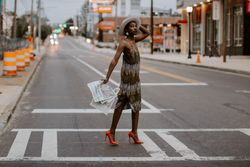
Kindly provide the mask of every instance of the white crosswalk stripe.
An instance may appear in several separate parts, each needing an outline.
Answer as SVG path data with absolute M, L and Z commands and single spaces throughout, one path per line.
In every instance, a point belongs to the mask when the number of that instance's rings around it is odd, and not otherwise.
M 188 159 L 194 159 L 200 157 L 192 150 L 191 150 L 185 145 L 181 142 L 175 137 L 172 135 L 162 132 L 158 132 L 157 134 L 163 139 L 179 153 L 184 157 Z
M 34 109 L 32 112 L 32 113 L 37 114 L 94 114 L 103 113 L 105 114 L 114 113 L 114 109 L 110 109 L 112 110 L 106 112 L 95 109 Z M 174 109 L 143 109 L 139 112 L 142 113 L 148 114 L 161 113 L 163 111 L 174 111 Z M 126 109 L 128 110 L 124 110 L 123 113 L 131 113 L 131 109 Z
M 207 157 L 203 156 L 199 156 L 195 151 L 190 149 L 182 142 L 173 135 L 172 132 L 224 132 L 241 132 L 246 135 L 250 137 L 250 129 L 140 129 L 138 133 L 140 137 L 145 143 L 141 145 L 149 155 L 148 157 L 58 157 L 58 139 L 57 132 L 82 132 L 80 133 L 96 132 L 104 133 L 107 129 L 13 129 L 12 132 L 17 132 L 16 137 L 8 153 L 7 157 L 0 157 L 0 161 L 15 161 L 19 160 L 30 161 L 182 161 L 186 160 L 201 161 L 221 161 L 240 160 L 250 160 L 250 157 L 246 157 L 222 156 L 211 156 Z M 24 156 L 26 151 L 27 146 L 32 132 L 43 132 L 43 138 L 41 152 L 41 157 L 28 157 Z M 154 132 L 181 155 L 180 157 L 172 157 L 168 156 L 162 148 L 157 145 L 147 134 L 147 132 Z M 130 129 L 118 129 L 117 132 L 128 132 Z

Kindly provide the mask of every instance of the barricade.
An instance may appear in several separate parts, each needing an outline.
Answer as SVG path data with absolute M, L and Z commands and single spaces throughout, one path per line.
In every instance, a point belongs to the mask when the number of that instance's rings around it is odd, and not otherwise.
M 3 66 L 3 76 L 17 76 L 16 58 L 15 52 L 6 52 L 4 53 Z
M 30 65 L 30 58 L 29 49 L 27 48 L 25 49 L 24 49 L 25 63 L 26 67 Z
M 25 69 L 25 58 L 23 50 L 17 50 L 16 53 L 16 60 L 17 70 L 20 71 L 24 71 Z
M 35 55 L 33 50 L 30 46 L 29 50 L 30 58 L 31 61 L 34 61 L 35 59 Z

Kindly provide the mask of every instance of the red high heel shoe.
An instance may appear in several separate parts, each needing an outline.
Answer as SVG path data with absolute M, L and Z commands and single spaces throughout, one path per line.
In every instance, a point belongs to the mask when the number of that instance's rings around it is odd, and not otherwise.
M 111 131 L 106 131 L 105 140 L 106 142 L 107 137 L 108 137 L 110 144 L 115 146 L 119 144 L 117 141 L 113 140 L 112 136 L 110 132 Z
M 131 137 L 133 139 L 135 144 L 143 144 L 143 141 L 139 140 L 137 136 L 131 131 L 128 133 L 129 139 L 129 143 L 131 143 L 130 140 Z

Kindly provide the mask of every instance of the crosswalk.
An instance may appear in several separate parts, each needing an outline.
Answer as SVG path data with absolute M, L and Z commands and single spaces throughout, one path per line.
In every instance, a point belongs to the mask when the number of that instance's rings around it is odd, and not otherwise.
M 107 129 L 13 129 L 10 133 L 16 133 L 16 136 L 12 144 L 6 157 L 0 157 L 0 161 L 15 161 L 19 160 L 28 161 L 183 161 L 187 160 L 198 161 L 220 161 L 239 160 L 237 161 L 246 160 L 250 160 L 250 156 L 248 157 L 226 156 L 201 156 L 196 153 L 195 150 L 190 149 L 188 143 L 182 142 L 179 138 L 174 135 L 174 133 L 179 132 L 185 133 L 194 132 L 200 132 L 204 133 L 219 132 L 223 133 L 228 132 L 239 132 L 249 137 L 250 142 L 250 129 L 140 129 L 138 133 L 140 137 L 144 142 L 144 144 L 140 145 L 148 156 L 140 157 L 127 156 L 109 157 L 100 156 L 92 157 L 69 157 L 63 156 L 58 154 L 59 148 L 64 146 L 59 145 L 59 133 L 80 133 L 84 135 L 95 132 L 102 136 Z M 30 143 L 29 141 L 32 133 L 41 131 L 42 135 L 41 157 L 33 156 L 25 156 L 27 148 Z M 159 137 L 167 144 L 171 146 L 180 156 L 171 156 L 166 153 L 157 143 L 154 138 L 150 137 L 149 133 L 153 132 Z M 130 129 L 118 129 L 116 133 L 121 133 L 128 132 Z M 99 143 L 93 143 L 95 144 L 102 144 L 104 148 L 107 144 L 100 140 Z

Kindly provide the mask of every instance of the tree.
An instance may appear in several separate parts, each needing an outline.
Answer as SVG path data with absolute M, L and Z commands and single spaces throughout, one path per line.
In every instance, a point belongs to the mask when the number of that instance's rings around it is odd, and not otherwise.
M 29 25 L 26 20 L 25 16 L 23 16 L 18 19 L 17 20 L 17 32 L 16 30 L 17 34 L 17 38 L 24 38 L 25 35 L 28 30 L 28 25 Z
M 41 38 L 43 42 L 47 37 L 48 35 L 52 33 L 52 29 L 51 26 L 47 25 L 42 25 L 41 28 Z
M 73 21 L 74 22 L 72 18 L 68 19 L 65 23 L 66 23 L 66 27 L 64 29 L 64 33 L 66 34 L 73 35 L 70 29 L 71 28 L 69 27 L 74 25 Z

